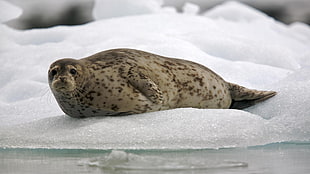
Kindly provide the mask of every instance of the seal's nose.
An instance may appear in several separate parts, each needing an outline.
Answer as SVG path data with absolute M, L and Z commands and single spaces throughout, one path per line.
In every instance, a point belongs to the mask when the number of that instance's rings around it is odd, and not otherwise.
M 67 77 L 59 77 L 59 78 L 61 82 L 65 82 L 66 78 Z

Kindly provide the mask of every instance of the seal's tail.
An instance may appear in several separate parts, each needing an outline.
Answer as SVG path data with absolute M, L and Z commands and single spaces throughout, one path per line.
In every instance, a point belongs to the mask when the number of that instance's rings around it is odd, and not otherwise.
M 231 93 L 232 103 L 230 107 L 230 109 L 243 109 L 251 106 L 268 99 L 276 95 L 277 93 L 274 91 L 260 91 L 246 88 L 232 83 L 228 83 L 230 92 Z

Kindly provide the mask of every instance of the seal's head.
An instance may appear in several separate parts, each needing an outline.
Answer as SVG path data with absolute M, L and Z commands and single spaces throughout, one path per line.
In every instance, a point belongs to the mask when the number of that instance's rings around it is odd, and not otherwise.
M 78 60 L 72 59 L 60 59 L 55 62 L 51 65 L 49 70 L 48 73 L 48 78 L 49 84 L 53 92 L 62 93 L 68 93 L 72 92 L 76 89 L 77 89 L 79 85 L 84 80 L 83 76 L 85 72 L 82 64 L 80 64 Z

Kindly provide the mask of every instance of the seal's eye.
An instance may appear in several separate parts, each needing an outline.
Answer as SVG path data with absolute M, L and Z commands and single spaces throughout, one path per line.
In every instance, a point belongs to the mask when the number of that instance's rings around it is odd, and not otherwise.
M 76 75 L 77 71 L 74 69 L 70 69 L 70 73 L 73 75 Z
M 56 71 L 55 69 L 51 71 L 51 75 L 54 76 L 57 74 L 57 69 Z

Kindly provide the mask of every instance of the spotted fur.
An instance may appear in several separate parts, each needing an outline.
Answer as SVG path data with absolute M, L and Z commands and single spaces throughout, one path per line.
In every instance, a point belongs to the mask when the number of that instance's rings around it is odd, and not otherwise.
M 80 117 L 103 116 L 125 115 L 149 112 L 169 109 L 186 107 L 201 108 L 240 108 L 247 107 L 256 103 L 256 101 L 262 101 L 276 94 L 272 91 L 262 91 L 252 90 L 230 83 L 226 82 L 218 75 L 209 69 L 199 64 L 193 62 L 180 59 L 168 58 L 138 50 L 128 49 L 114 49 L 101 52 L 79 60 L 71 59 L 61 59 L 55 62 L 50 66 L 49 75 L 49 85 L 61 109 L 68 115 L 72 117 Z

